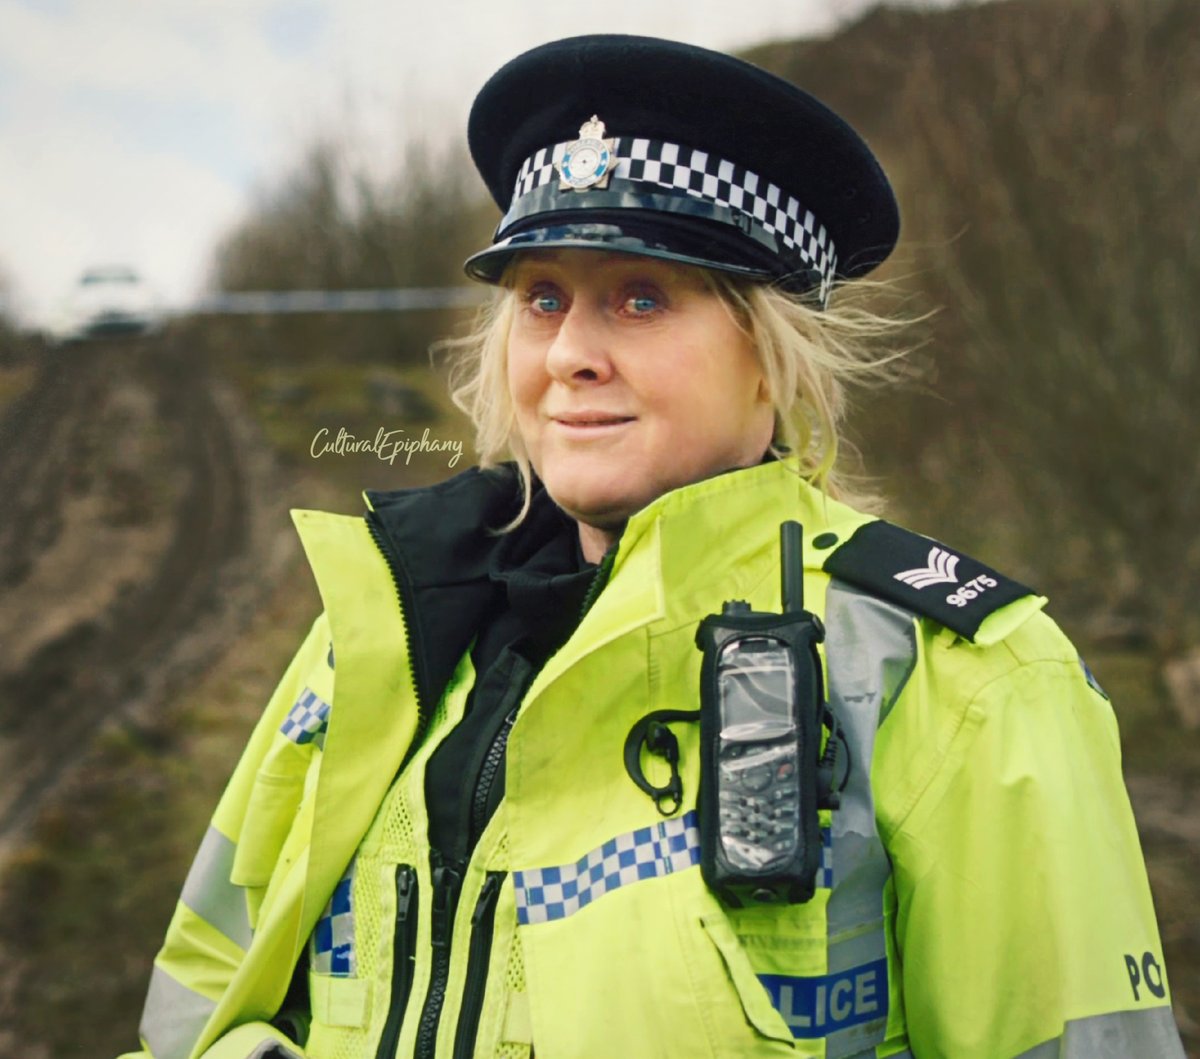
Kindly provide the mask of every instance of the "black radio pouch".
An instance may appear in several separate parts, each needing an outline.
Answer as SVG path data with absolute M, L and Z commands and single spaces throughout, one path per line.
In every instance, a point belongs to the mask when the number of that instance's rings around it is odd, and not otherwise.
M 785 614 L 754 612 L 745 602 L 727 601 L 721 613 L 703 619 L 695 639 L 703 654 L 701 674 L 701 747 L 699 809 L 702 875 L 709 888 L 731 907 L 766 902 L 799 904 L 812 898 L 822 855 L 818 808 L 837 802 L 828 788 L 831 771 L 830 754 L 822 754 L 822 723 L 827 717 L 817 645 L 825 636 L 819 619 L 798 605 L 800 589 L 785 589 Z M 789 545 L 784 546 L 785 585 L 798 583 L 799 572 L 787 569 L 798 561 L 798 538 L 794 545 L 797 558 L 789 562 Z

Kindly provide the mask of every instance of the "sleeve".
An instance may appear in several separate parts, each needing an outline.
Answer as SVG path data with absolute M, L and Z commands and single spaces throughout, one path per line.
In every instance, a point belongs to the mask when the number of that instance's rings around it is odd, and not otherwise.
M 162 947 L 155 959 L 139 1031 L 143 1049 L 120 1059 L 242 1059 L 272 1056 L 301 1057 L 300 1048 L 267 1023 L 248 1023 L 237 1027 L 199 1055 L 195 1050 L 208 1022 L 244 958 L 280 852 L 315 770 L 332 699 L 332 651 L 327 620 L 318 618 L 284 674 L 254 730 L 217 807 L 189 871 Z M 281 968 L 284 988 L 292 968 Z
M 1116 1059 L 1185 1056 L 1172 1015 L 1163 956 L 1142 855 L 1121 772 L 1119 740 L 1113 710 L 1072 650 L 1071 656 L 1018 663 L 974 694 L 939 771 L 891 842 L 897 897 L 896 941 L 901 962 L 905 1011 L 912 1054 L 922 1057 Z

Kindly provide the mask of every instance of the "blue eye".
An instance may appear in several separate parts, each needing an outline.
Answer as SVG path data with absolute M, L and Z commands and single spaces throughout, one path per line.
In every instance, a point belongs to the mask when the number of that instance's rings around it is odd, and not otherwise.
M 660 297 L 652 294 L 644 293 L 629 296 L 626 300 L 625 305 L 626 311 L 636 315 L 642 315 L 652 313 L 661 307 Z
M 535 310 L 541 313 L 555 313 L 560 311 L 562 307 L 562 298 L 555 294 L 543 293 L 533 295 L 530 301 Z

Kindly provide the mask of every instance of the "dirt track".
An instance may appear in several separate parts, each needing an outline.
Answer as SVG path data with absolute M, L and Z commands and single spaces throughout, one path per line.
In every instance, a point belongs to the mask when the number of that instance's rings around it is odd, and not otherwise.
M 243 419 L 230 411 L 231 397 L 188 352 L 160 339 L 90 345 L 47 354 L 32 388 L 8 409 L 0 428 L 0 589 L 5 601 L 0 617 L 0 775 L 0 855 L 21 839 L 43 801 L 106 722 L 117 720 L 140 727 L 153 739 L 158 704 L 227 640 L 265 579 L 245 576 L 249 564 L 262 567 L 272 553 L 271 532 L 254 525 L 248 500 L 269 468 L 241 436 Z

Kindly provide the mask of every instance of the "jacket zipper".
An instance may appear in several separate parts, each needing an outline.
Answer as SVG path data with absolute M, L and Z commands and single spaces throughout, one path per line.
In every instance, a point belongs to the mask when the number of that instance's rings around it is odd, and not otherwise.
M 414 1055 L 415 1059 L 435 1059 L 437 1031 L 444 1000 L 451 961 L 451 938 L 462 878 L 461 868 L 448 861 L 435 850 L 430 854 L 433 882 L 433 890 L 431 910 L 432 962 L 430 981 L 418 1027 Z
M 471 1059 L 474 1051 L 486 988 L 488 967 L 491 954 L 497 899 L 506 873 L 497 871 L 487 873 L 473 916 L 466 977 L 452 1059 Z
M 485 993 L 493 938 L 497 900 L 506 872 L 488 872 L 473 913 L 467 968 L 452 1059 L 470 1059 L 474 1052 Z M 477 839 L 487 822 L 487 803 L 496 776 L 503 763 L 508 738 L 519 712 L 528 681 L 520 681 L 516 703 L 506 715 L 500 729 L 492 741 L 481 767 L 472 801 L 469 824 L 473 838 Z M 434 976 L 426 1002 L 415 1053 L 416 1059 L 434 1059 L 437 1024 L 445 994 L 446 974 L 438 975 L 439 958 L 435 933 Z M 607 582 L 616 554 L 615 546 L 603 558 L 591 582 L 581 610 L 581 617 L 586 614 Z M 445 971 L 449 968 L 449 927 L 446 928 Z M 436 986 L 436 1010 L 431 1012 L 431 1004 L 435 999 Z
M 396 870 L 396 912 L 394 928 L 392 977 L 389 1008 L 376 1055 L 377 1059 L 394 1059 L 396 1049 L 405 1011 L 413 983 L 413 967 L 415 959 L 418 904 L 417 876 L 414 868 L 408 865 L 399 865 Z
M 446 861 L 436 850 L 430 853 L 433 881 L 431 916 L 433 957 L 430 982 L 421 1014 L 414 1053 L 415 1059 L 435 1059 L 436 1038 L 450 969 L 450 945 L 462 878 L 462 867 Z M 413 739 L 398 772 L 402 772 L 422 743 L 432 717 L 423 691 L 428 685 L 420 626 L 409 618 L 415 613 L 411 578 L 389 541 L 376 512 L 368 510 L 365 517 L 368 530 L 389 569 L 404 620 L 418 719 Z M 491 883 L 492 876 L 503 877 L 503 873 L 489 873 L 473 918 L 467 980 L 455 1049 L 458 1056 L 460 1038 L 469 1052 L 476 1037 L 490 951 L 499 881 Z M 392 1059 L 413 981 L 408 959 L 401 962 L 394 956 L 391 1003 L 376 1059 Z M 486 812 L 486 801 L 503 756 L 507 740 L 520 705 L 506 716 L 503 726 L 489 748 L 472 803 L 471 823 Z M 586 614 L 605 585 L 615 558 L 615 546 L 604 556 L 591 583 L 580 613 Z M 410 881 L 411 905 L 405 905 L 406 952 L 415 952 L 415 937 L 409 937 L 416 924 L 416 873 Z M 398 916 L 394 954 L 400 943 L 400 873 L 397 877 Z
M 430 982 L 418 1029 L 414 1054 L 417 1059 L 434 1059 L 438 1026 L 443 1005 L 451 962 L 451 939 L 462 879 L 462 863 L 446 857 L 436 849 L 430 855 L 434 886 L 431 929 L 433 953 Z M 524 685 L 519 682 L 515 692 L 518 701 L 509 711 L 489 747 L 481 768 L 464 829 L 470 829 L 472 850 L 488 819 L 486 810 L 489 794 L 503 761 L 508 735 L 517 717 Z M 486 978 L 487 956 L 490 951 L 495 898 L 504 872 L 489 872 L 473 915 L 464 998 L 473 995 L 472 989 L 480 993 L 479 999 L 471 1002 L 477 1004 L 482 1002 L 483 983 L 472 986 L 472 975 Z M 479 1017 L 478 1009 L 471 1018 L 470 1038 L 474 1039 Z M 464 1015 L 461 1011 L 455 1043 L 463 1038 Z M 486 930 L 480 926 L 480 915 L 487 916 Z M 483 956 L 475 955 L 483 947 Z
M 491 789 L 503 763 L 508 737 L 517 718 L 520 702 L 518 697 L 518 704 L 513 706 L 505 717 L 501 727 L 493 739 L 480 769 L 472 801 L 470 824 L 470 833 L 472 840 L 472 849 L 488 822 L 487 807 Z
M 391 544 L 376 512 L 368 509 L 365 518 L 369 533 L 389 568 L 404 621 L 417 715 L 416 729 L 397 774 L 401 772 L 421 746 L 431 719 L 425 690 L 428 686 L 428 678 L 425 668 L 425 655 L 421 629 L 413 617 L 416 612 L 413 598 L 414 594 L 411 579 L 400 557 Z
M 581 608 L 580 620 L 586 615 L 593 605 L 607 582 L 615 561 L 618 545 L 614 544 L 603 556 L 590 583 Z

